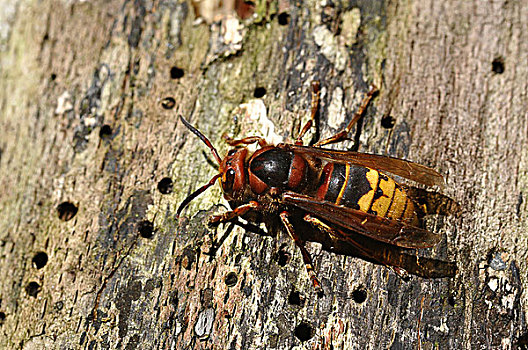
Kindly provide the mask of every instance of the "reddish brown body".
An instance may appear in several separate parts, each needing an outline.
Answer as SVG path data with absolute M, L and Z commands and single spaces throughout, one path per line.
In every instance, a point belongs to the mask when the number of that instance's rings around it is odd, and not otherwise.
M 254 200 L 263 204 L 281 200 L 281 194 L 289 191 L 311 197 L 320 202 L 329 202 L 339 206 L 350 208 L 386 218 L 396 220 L 418 226 L 423 213 L 420 209 L 407 194 L 404 188 L 387 175 L 374 169 L 346 162 L 342 163 L 324 160 L 314 155 L 307 154 L 303 148 L 292 150 L 285 149 L 286 145 L 265 146 L 250 155 L 246 148 L 242 148 L 232 155 L 225 158 L 222 164 L 222 185 L 227 200 L 243 201 Z M 232 172 L 239 175 L 233 177 L 233 183 L 229 183 L 227 173 Z
M 214 225 L 233 220 L 240 216 L 256 213 L 264 217 L 278 217 L 301 251 L 309 274 L 318 293 L 322 291 L 312 266 L 311 258 L 304 246 L 306 238 L 322 243 L 325 248 L 336 252 L 358 256 L 379 263 L 426 277 L 453 276 L 457 268 L 451 263 L 430 259 L 420 259 L 404 254 L 403 248 L 425 248 L 434 246 L 441 237 L 423 229 L 421 219 L 424 215 L 431 213 L 431 198 L 448 198 L 438 194 L 430 196 L 428 192 L 422 191 L 420 196 L 394 181 L 385 171 L 428 185 L 443 184 L 443 177 L 434 170 L 418 164 L 394 158 L 362 153 L 330 150 L 320 146 L 341 141 L 346 137 L 352 126 L 363 113 L 375 90 L 370 91 L 355 117 L 343 131 L 310 147 L 302 146 L 302 137 L 311 126 L 317 110 L 318 96 L 318 85 L 314 85 L 312 104 L 312 118 L 302 130 L 294 144 L 269 145 L 261 137 L 250 137 L 239 140 L 226 140 L 233 148 L 222 160 L 207 138 L 182 118 L 183 123 L 206 143 L 219 163 L 219 173 L 206 185 L 185 199 L 178 210 L 178 215 L 190 201 L 209 187 L 219 178 L 225 196 L 234 210 L 210 217 L 209 224 Z M 296 226 L 311 227 L 311 234 L 300 235 L 296 232 Z M 244 145 L 258 143 L 261 147 L 252 154 Z

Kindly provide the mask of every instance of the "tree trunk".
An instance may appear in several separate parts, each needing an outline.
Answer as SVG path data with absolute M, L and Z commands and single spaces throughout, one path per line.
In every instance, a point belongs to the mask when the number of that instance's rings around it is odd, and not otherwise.
M 0 10 L 0 213 L 0 348 L 172 349 L 415 349 L 527 348 L 528 199 L 528 3 L 524 1 L 383 1 L 279 3 L 227 3 L 218 9 L 213 2 L 157 1 L 43 1 L 9 0 Z M 176 210 L 183 199 L 218 173 L 211 152 L 177 119 L 180 113 L 209 138 L 223 156 L 229 147 L 221 140 L 224 133 L 237 138 L 252 135 L 264 136 L 270 142 L 290 141 L 309 117 L 311 81 L 320 80 L 322 89 L 317 131 L 306 138 L 328 137 L 347 124 L 372 82 L 381 90 L 349 141 L 337 147 L 399 157 L 430 166 L 444 175 L 447 183 L 444 193 L 460 203 L 462 210 L 458 217 L 437 217 L 427 221 L 427 228 L 443 236 L 442 244 L 417 254 L 455 262 L 459 270 L 454 278 L 402 280 L 389 268 L 352 257 L 329 253 L 316 243 L 307 244 L 326 295 L 318 299 L 306 272 L 299 250 L 282 230 L 275 238 L 226 224 L 213 231 L 205 225 L 208 216 L 227 207 L 217 184 L 196 199 L 176 218 Z

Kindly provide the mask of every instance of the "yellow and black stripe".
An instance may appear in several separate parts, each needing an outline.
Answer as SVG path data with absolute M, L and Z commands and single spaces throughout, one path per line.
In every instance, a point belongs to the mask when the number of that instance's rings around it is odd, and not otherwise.
M 363 211 L 371 214 L 405 222 L 414 225 L 419 225 L 419 221 L 415 205 L 408 196 L 405 190 L 390 177 L 373 169 L 350 164 L 327 163 L 324 168 L 317 187 L 315 195 L 316 199 L 328 201 L 343 206 Z

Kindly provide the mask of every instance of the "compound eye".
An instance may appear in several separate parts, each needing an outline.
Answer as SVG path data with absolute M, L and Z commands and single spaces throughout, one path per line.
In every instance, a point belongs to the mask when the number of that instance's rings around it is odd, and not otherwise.
M 235 149 L 231 149 L 230 151 L 229 149 L 227 156 L 232 156 L 238 151 Z
M 235 176 L 235 170 L 231 168 L 227 170 L 223 177 L 222 185 L 223 189 L 223 190 L 227 192 L 232 190 L 234 182 Z

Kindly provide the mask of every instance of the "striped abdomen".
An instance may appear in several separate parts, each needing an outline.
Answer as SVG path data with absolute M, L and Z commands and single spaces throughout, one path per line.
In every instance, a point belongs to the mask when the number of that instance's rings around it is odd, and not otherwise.
M 373 169 L 349 164 L 327 163 L 323 169 L 315 195 L 318 200 L 323 200 L 369 213 L 391 219 L 402 221 L 412 225 L 419 226 L 420 222 L 417 212 L 418 209 L 413 202 L 407 195 L 405 190 L 390 177 Z

